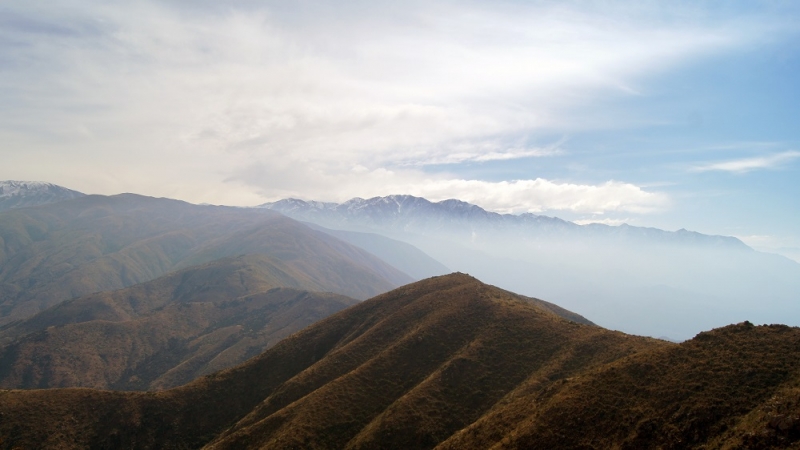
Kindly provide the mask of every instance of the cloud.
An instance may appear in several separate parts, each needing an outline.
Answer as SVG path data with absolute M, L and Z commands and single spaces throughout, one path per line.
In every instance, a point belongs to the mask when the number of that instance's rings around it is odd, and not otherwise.
M 493 211 L 505 213 L 564 211 L 599 214 L 619 211 L 639 213 L 649 213 L 665 209 L 669 206 L 669 198 L 664 194 L 645 191 L 633 184 L 611 181 L 596 185 L 591 185 L 568 183 L 560 183 L 538 178 L 531 180 L 521 180 L 494 182 L 452 179 L 435 182 L 415 188 L 419 195 L 434 199 L 457 198 L 476 204 Z
M 567 140 L 563 138 L 556 143 L 543 147 L 534 147 L 526 146 L 522 143 L 517 144 L 505 142 L 501 140 L 493 140 L 473 142 L 454 142 L 447 145 L 448 153 L 444 154 L 429 152 L 429 154 L 413 154 L 404 160 L 403 156 L 398 156 L 392 164 L 416 166 L 457 164 L 469 162 L 507 161 L 517 159 L 556 156 L 564 154 L 561 145 Z
M 424 197 L 434 201 L 456 198 L 478 205 L 490 211 L 509 213 L 566 211 L 589 214 L 600 214 L 611 212 L 650 213 L 670 208 L 670 199 L 666 194 L 648 191 L 629 183 L 610 181 L 598 185 L 557 182 L 541 179 L 502 181 L 495 182 L 463 179 L 447 174 L 431 174 L 416 170 L 403 168 L 392 170 L 382 168 L 370 170 L 362 166 L 352 167 L 349 171 L 321 170 L 313 166 L 299 167 L 288 170 L 283 167 L 269 164 L 261 166 L 248 168 L 237 175 L 236 180 L 245 180 L 246 185 L 261 186 L 261 193 L 271 201 L 292 196 L 312 200 L 341 202 L 354 197 L 365 197 L 407 194 Z
M 624 224 L 630 223 L 632 221 L 629 219 L 622 219 L 604 218 L 602 219 L 592 218 L 590 219 L 585 219 L 573 220 L 572 222 L 579 225 L 602 224 L 612 226 L 618 226 Z
M 440 172 L 433 174 L 412 170 L 421 167 L 560 156 L 567 152 L 551 137 L 608 126 L 625 127 L 624 119 L 591 110 L 598 97 L 643 95 L 638 85 L 642 79 L 770 34 L 758 20 L 704 19 L 690 7 L 635 6 L 611 3 L 595 6 L 565 2 L 496 3 L 433 1 L 394 5 L 383 2 L 243 2 L 239 3 L 146 1 L 111 5 L 104 2 L 63 0 L 46 5 L 19 3 L 0 9 L 0 158 L 4 161 L 0 177 L 46 179 L 89 192 L 110 193 L 132 191 L 202 202 L 249 204 L 288 192 L 307 197 L 338 190 L 353 196 L 413 192 L 480 200 L 484 206 L 505 210 L 650 211 L 663 207 L 664 197 L 615 180 L 596 185 L 549 181 L 532 174 L 529 180 L 485 181 Z
M 766 156 L 739 159 L 697 166 L 691 169 L 693 172 L 722 171 L 736 173 L 746 173 L 754 170 L 775 168 L 792 161 L 800 157 L 800 152 L 796 151 L 787 151 Z

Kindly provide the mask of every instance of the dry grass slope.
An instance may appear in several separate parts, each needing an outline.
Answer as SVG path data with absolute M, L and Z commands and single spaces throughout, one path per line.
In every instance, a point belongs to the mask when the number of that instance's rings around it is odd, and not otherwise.
M 0 447 L 107 448 L 349 448 L 354 449 L 465 448 L 785 448 L 799 443 L 800 330 L 781 326 L 759 327 L 742 324 L 711 331 L 681 345 L 627 335 L 564 319 L 538 302 L 483 284 L 467 275 L 453 274 L 408 285 L 354 306 L 293 335 L 243 365 L 205 377 L 183 387 L 156 393 L 125 393 L 84 390 L 7 391 L 0 394 Z
M 0 349 L 0 388 L 22 388 L 85 387 L 126 390 L 161 389 L 182 385 L 200 376 L 236 365 L 262 352 L 290 334 L 316 321 L 356 303 L 354 299 L 334 294 L 307 291 L 299 288 L 319 289 L 314 281 L 263 255 L 249 255 L 219 260 L 202 266 L 183 270 L 152 281 L 117 291 L 101 293 L 61 303 L 4 332 L 2 336 L 10 342 Z

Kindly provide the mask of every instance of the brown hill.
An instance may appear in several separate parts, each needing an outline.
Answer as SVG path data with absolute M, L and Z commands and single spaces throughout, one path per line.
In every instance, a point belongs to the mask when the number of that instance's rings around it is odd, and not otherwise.
M 800 445 L 800 330 L 782 326 L 753 326 L 747 323 L 710 331 L 680 345 L 632 336 L 566 320 L 533 301 L 484 284 L 456 273 L 412 284 L 351 307 L 299 332 L 241 366 L 208 376 L 182 387 L 157 393 L 127 393 L 78 389 L 0 392 L 0 448 L 351 448 L 459 448 L 783 448 Z
M 184 387 L 157 393 L 139 394 L 81 390 L 6 391 L 0 395 L 0 437 L 9 448 L 15 445 L 31 446 L 172 448 L 197 447 L 207 444 L 221 449 L 254 446 L 340 448 L 346 446 L 431 447 L 479 419 L 522 383 L 529 379 L 557 380 L 640 351 L 670 345 L 661 341 L 631 336 L 565 320 L 551 311 L 549 305 L 485 285 L 470 277 L 456 273 L 409 285 L 344 310 L 286 339 L 244 365 L 200 379 Z
M 537 386 L 523 384 L 503 403 L 474 423 L 452 436 L 437 448 L 446 449 L 483 448 L 512 449 L 546 449 L 557 448 L 604 449 L 609 448 L 632 449 L 655 448 L 668 449 L 799 448 L 800 441 L 800 329 L 780 325 L 754 326 L 747 322 L 702 333 L 690 341 L 641 353 L 547 385 Z
M 365 251 L 273 212 L 253 209 L 194 205 L 174 200 L 149 198 L 130 194 L 109 197 L 89 196 L 45 206 L 0 212 L 0 325 L 27 318 L 61 301 L 152 280 L 171 271 L 212 261 L 223 257 L 247 254 L 264 254 L 311 280 L 321 290 L 364 299 L 411 281 L 409 277 Z
M 219 260 L 202 266 L 185 269 L 149 282 L 112 292 L 105 292 L 61 303 L 1 333 L 10 343 L 0 349 L 0 388 L 19 388 L 86 387 L 127 390 L 162 389 L 184 384 L 202 375 L 234 366 L 262 352 L 293 332 L 357 302 L 353 299 L 339 295 L 306 291 L 297 288 L 320 288 L 314 281 L 263 255 L 249 255 Z

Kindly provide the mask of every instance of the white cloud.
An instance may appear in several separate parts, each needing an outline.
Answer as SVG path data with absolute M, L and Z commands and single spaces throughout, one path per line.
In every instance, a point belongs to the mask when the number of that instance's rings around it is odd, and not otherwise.
M 590 213 L 601 214 L 607 212 L 623 211 L 638 213 L 648 213 L 665 209 L 669 204 L 669 198 L 664 194 L 648 192 L 632 184 L 611 181 L 598 185 L 590 185 L 567 183 L 560 183 L 538 178 L 531 180 L 521 180 L 494 182 L 452 179 L 433 182 L 415 189 L 418 194 L 433 199 L 458 198 L 481 206 L 489 210 L 506 213 L 539 212 L 560 210 L 581 213 Z
M 630 223 L 632 221 L 627 218 L 623 219 L 603 218 L 591 218 L 585 219 L 573 220 L 572 222 L 579 225 L 602 224 L 612 226 L 617 226 Z
M 703 21 L 672 7 L 605 4 L 596 7 L 559 2 L 526 4 L 422 2 L 394 6 L 382 3 L 312 3 L 305 9 L 293 3 L 268 2 L 238 7 L 226 4 L 140 2 L 120 4 L 67 0 L 42 6 L 25 4 L 4 7 L 0 43 L 5 68 L 0 73 L 0 154 L 0 178 L 46 179 L 93 193 L 133 191 L 203 202 L 249 204 L 289 192 L 307 198 L 336 191 L 339 197 L 403 192 L 464 198 L 497 210 L 648 211 L 664 207 L 665 197 L 619 181 L 595 185 L 558 183 L 538 178 L 500 182 L 469 180 L 445 173 L 424 174 L 411 168 L 439 164 L 475 163 L 562 155 L 561 144 L 543 145 L 540 135 L 567 135 L 573 130 L 620 125 L 618 118 L 574 112 L 591 108 L 592 100 L 605 95 L 641 95 L 637 83 L 644 77 L 768 33 L 755 21 Z M 364 168 L 355 179 L 352 167 Z
M 367 197 L 397 194 L 408 194 L 424 197 L 434 201 L 456 198 L 478 205 L 488 210 L 503 213 L 543 212 L 560 210 L 586 214 L 602 214 L 608 212 L 647 213 L 664 210 L 670 206 L 670 198 L 665 194 L 646 191 L 632 184 L 610 181 L 597 185 L 552 182 L 544 179 L 502 181 L 496 182 L 462 179 L 448 174 L 431 174 L 403 168 L 394 170 L 380 169 L 370 170 L 358 165 L 347 171 L 319 170 L 313 166 L 297 167 L 290 170 L 274 165 L 265 165 L 257 168 L 251 167 L 237 175 L 236 179 L 245 179 L 251 185 L 264 185 L 262 193 L 271 200 L 289 197 L 297 197 L 312 200 L 340 202 L 355 197 Z
M 737 173 L 746 173 L 754 170 L 775 168 L 792 161 L 800 157 L 800 152 L 796 151 L 787 151 L 770 155 L 740 159 L 697 166 L 691 169 L 696 172 L 717 171 L 723 171 Z

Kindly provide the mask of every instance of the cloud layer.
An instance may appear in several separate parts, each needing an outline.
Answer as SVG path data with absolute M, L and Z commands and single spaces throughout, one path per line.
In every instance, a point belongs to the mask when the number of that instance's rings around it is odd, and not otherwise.
M 756 170 L 776 168 L 800 158 L 800 152 L 796 151 L 786 151 L 769 155 L 731 160 L 722 162 L 711 163 L 694 167 L 692 170 L 696 172 L 719 171 L 738 173 L 744 173 Z
M 112 5 L 102 2 L 62 1 L 47 5 L 8 6 L 1 10 L 0 137 L 6 144 L 0 151 L 6 169 L 0 177 L 49 179 L 84 191 L 110 193 L 129 190 L 202 202 L 253 204 L 288 195 L 325 200 L 411 192 L 435 199 L 457 197 L 497 211 L 652 212 L 669 206 L 668 196 L 622 181 L 548 180 L 533 172 L 529 179 L 497 181 L 467 178 L 435 166 L 561 157 L 570 151 L 558 137 L 580 130 L 625 126 L 626 119 L 591 109 L 592 102 L 603 97 L 644 95 L 637 83 L 645 77 L 733 47 L 765 32 L 753 22 L 707 18 L 685 5 L 681 7 L 616 3 L 593 7 L 568 3 L 483 3 L 418 2 L 395 6 L 381 3 L 327 3 L 195 4 L 148 2 Z M 780 162 L 751 160 L 709 166 L 702 170 L 744 170 Z M 795 151 L 775 158 L 795 158 Z M 41 160 L 53 163 L 42 169 Z

